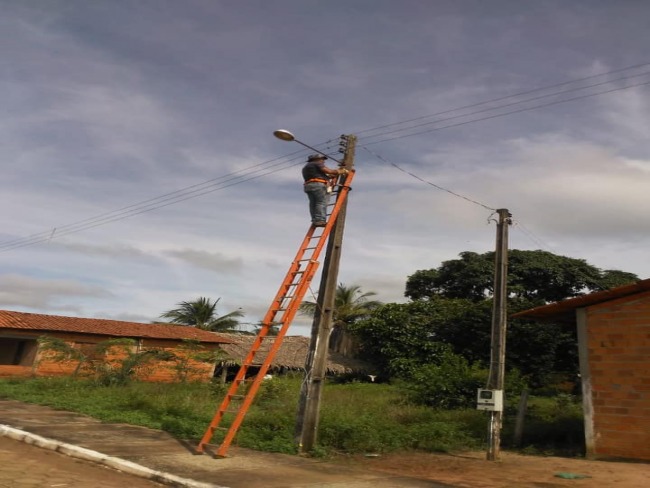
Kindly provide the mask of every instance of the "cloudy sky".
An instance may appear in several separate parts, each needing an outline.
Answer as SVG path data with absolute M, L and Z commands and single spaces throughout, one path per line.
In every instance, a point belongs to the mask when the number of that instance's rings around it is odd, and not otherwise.
M 242 308 L 248 322 L 257 322 L 268 308 L 308 227 L 308 213 L 299 170 L 307 150 L 272 137 L 274 129 L 290 129 L 303 142 L 333 152 L 340 134 L 358 134 L 355 186 L 351 194 L 339 281 L 377 292 L 382 301 L 403 301 L 405 279 L 416 270 L 433 268 L 465 251 L 487 252 L 494 249 L 495 229 L 490 208 L 509 208 L 515 221 L 510 233 L 510 248 L 541 249 L 584 260 L 602 269 L 619 269 L 650 278 L 650 141 L 647 136 L 650 125 L 650 4 L 642 0 L 525 1 L 419 0 L 245 0 L 234 2 L 211 0 L 0 0 L 0 108 L 0 155 L 4 169 L 0 184 L 0 309 L 150 322 L 180 301 L 203 297 L 220 298 L 219 314 Z M 306 333 L 302 321 L 290 333 Z

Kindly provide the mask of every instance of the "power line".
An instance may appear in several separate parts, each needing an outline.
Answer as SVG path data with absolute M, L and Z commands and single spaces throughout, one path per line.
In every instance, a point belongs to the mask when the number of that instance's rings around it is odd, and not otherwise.
M 93 217 L 61 226 L 26 237 L 3 242 L 0 243 L 0 252 L 3 252 L 51 240 L 55 237 L 60 237 L 121 220 L 143 213 L 151 211 L 243 183 L 284 170 L 302 163 L 301 154 L 306 150 L 300 150 L 284 156 L 260 163 L 256 165 L 178 190 L 112 211 L 97 215 Z M 280 160 L 280 162 L 270 165 L 277 169 L 267 170 L 269 163 Z M 328 141 L 317 146 L 321 147 L 333 141 Z M 292 162 L 299 158 L 300 162 Z M 294 156 L 287 160 L 288 156 Z M 324 151 L 332 148 L 328 147 Z
M 48 241 L 52 239 L 79 232 L 165 207 L 246 182 L 301 164 L 303 161 L 290 163 L 275 169 L 256 174 L 260 170 L 224 181 L 220 183 L 201 188 L 195 188 L 186 192 L 177 191 L 175 195 L 150 200 L 129 206 L 117 211 L 105 213 L 98 216 L 55 228 L 56 232 L 48 230 L 25 238 L 0 243 L 0 252 L 4 252 L 18 248 Z
M 287 164 L 306 151 L 303 149 L 278 158 L 272 159 L 232 173 L 215 178 L 112 211 L 59 227 L 29 236 L 0 243 L 0 252 L 43 242 L 66 235 L 71 234 L 161 208 L 268 175 L 294 166 L 301 163 Z M 364 143 L 370 145 L 395 140 L 499 117 L 621 90 L 650 84 L 650 81 L 569 98 L 489 116 L 375 141 Z M 379 137 L 393 133 L 402 132 L 423 126 L 472 115 L 562 94 L 641 76 L 650 72 L 639 74 L 532 98 L 461 115 L 373 135 L 368 138 Z M 644 63 L 580 79 L 540 88 L 463 107 L 363 131 L 368 132 L 392 126 L 411 122 L 434 116 L 511 98 L 605 75 L 650 65 L 650 63 Z M 430 185 L 488 209 L 493 209 L 481 203 L 424 180 L 392 163 L 384 160 L 398 169 Z M 285 166 L 253 176 L 249 176 L 263 170 L 250 171 L 276 161 L 281 161 L 271 166 Z M 315 146 L 321 147 L 334 141 L 330 140 Z M 295 156 L 287 160 L 285 158 Z
M 547 90 L 604 76 L 612 74 L 631 70 L 646 66 L 650 66 L 650 63 L 642 63 L 617 69 L 559 83 L 517 93 L 501 97 L 478 102 L 471 104 L 426 115 L 414 118 L 359 131 L 353 132 L 357 135 L 399 125 L 421 120 L 428 118 L 446 114 L 491 103 Z
M 434 187 L 442 191 L 444 191 L 452 195 L 465 200 L 469 202 L 480 206 L 488 210 L 492 211 L 496 211 L 496 209 L 488 206 L 478 201 L 465 196 L 443 187 L 436 184 L 428 181 L 417 175 L 402 168 L 396 164 L 387 160 L 381 156 L 373 152 L 366 147 L 362 146 L 364 150 L 368 151 L 371 154 L 382 161 L 392 166 L 402 172 L 409 175 L 414 178 L 418 180 Z
M 371 145 L 418 135 L 439 130 L 466 125 L 472 123 L 536 109 L 577 100 L 650 84 L 650 81 L 644 82 L 597 92 L 554 101 L 543 104 L 539 104 L 485 117 L 429 129 L 389 138 L 382 139 L 377 141 L 363 142 L 367 145 Z M 636 75 L 618 79 L 556 93 L 532 98 L 499 106 L 488 108 L 466 114 L 462 114 L 438 120 L 374 135 L 369 138 L 382 136 L 400 132 L 403 132 L 424 126 L 447 121 L 491 111 L 502 109 L 509 106 L 518 105 L 536 100 L 564 94 L 610 83 L 614 81 L 620 81 L 650 74 L 650 71 Z
M 536 245 L 543 249 L 547 251 L 552 252 L 552 247 L 546 244 L 543 240 L 533 233 L 530 229 L 526 228 L 522 222 L 517 220 L 513 219 L 514 228 L 518 229 Z

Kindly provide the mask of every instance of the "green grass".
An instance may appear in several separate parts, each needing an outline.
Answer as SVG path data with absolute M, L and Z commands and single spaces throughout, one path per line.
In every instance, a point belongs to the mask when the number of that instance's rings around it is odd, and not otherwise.
M 404 450 L 420 450 L 432 452 L 444 452 L 485 448 L 487 428 L 487 413 L 474 410 L 438 410 L 406 402 L 399 387 L 385 384 L 353 383 L 349 384 L 327 384 L 322 397 L 317 454 L 370 452 L 374 453 Z M 194 440 L 201 438 L 225 392 L 223 385 L 190 383 L 182 384 L 142 383 L 136 382 L 123 386 L 104 387 L 89 381 L 66 378 L 36 378 L 32 379 L 0 379 L 0 398 L 9 398 L 86 414 L 103 421 L 128 423 L 167 431 L 180 438 Z M 236 445 L 272 452 L 296 453 L 293 439 L 301 378 L 276 378 L 264 383 L 237 436 Z M 581 445 L 581 416 L 574 400 L 532 399 L 524 440 L 527 451 L 541 453 L 575 451 L 575 445 Z M 504 446 L 508 445 L 513 421 L 509 415 L 504 424 Z

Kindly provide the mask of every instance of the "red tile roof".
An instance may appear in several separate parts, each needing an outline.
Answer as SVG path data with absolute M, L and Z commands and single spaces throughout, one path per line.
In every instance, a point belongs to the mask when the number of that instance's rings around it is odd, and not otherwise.
M 541 320 L 548 320 L 571 323 L 575 323 L 575 310 L 578 309 L 621 298 L 642 293 L 650 290 L 650 278 L 626 285 L 607 290 L 596 292 L 538 307 L 513 314 L 511 317 L 516 318 L 527 318 Z
M 191 327 L 161 324 L 151 324 L 101 319 L 70 317 L 28 313 L 0 310 L 0 329 L 18 329 L 34 331 L 79 333 L 119 337 L 178 340 L 189 339 L 207 343 L 231 343 L 231 340 L 218 334 Z

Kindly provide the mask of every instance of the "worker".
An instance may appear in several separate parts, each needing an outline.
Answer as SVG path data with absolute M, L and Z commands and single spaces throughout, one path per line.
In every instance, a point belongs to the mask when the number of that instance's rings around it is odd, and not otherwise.
M 307 162 L 303 168 L 302 173 L 304 180 L 304 190 L 308 197 L 309 201 L 309 207 L 312 224 L 316 227 L 325 227 L 327 218 L 327 207 L 329 194 L 328 187 L 331 177 L 348 174 L 348 170 L 343 168 L 337 169 L 333 169 L 326 167 L 324 161 L 329 158 L 322 154 L 313 154 L 308 157 Z

